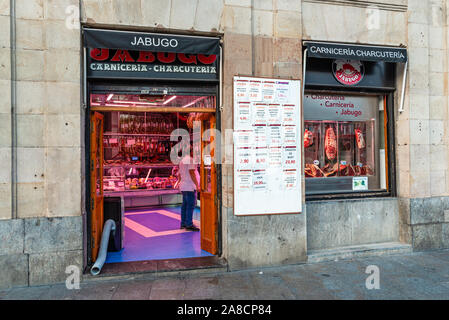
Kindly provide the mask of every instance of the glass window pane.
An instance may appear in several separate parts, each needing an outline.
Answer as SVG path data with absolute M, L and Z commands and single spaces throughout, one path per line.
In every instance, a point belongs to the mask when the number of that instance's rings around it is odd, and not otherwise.
M 304 102 L 304 135 L 306 194 L 320 194 L 343 193 L 374 190 L 384 190 L 388 187 L 386 181 L 387 163 L 385 151 L 385 137 L 384 116 L 384 96 L 357 96 L 328 94 L 324 95 L 306 94 Z

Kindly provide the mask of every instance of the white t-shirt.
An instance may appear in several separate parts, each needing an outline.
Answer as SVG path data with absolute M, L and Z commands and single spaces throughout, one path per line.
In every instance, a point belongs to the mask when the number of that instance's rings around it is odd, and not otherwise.
M 196 190 L 196 186 L 194 182 L 192 180 L 190 175 L 189 170 L 195 170 L 195 175 L 197 179 L 198 184 L 200 183 L 200 179 L 199 174 L 197 170 L 197 165 L 193 164 L 193 160 L 190 156 L 186 156 L 180 161 L 179 166 L 179 174 L 181 178 L 180 186 L 179 187 L 180 191 L 194 191 Z

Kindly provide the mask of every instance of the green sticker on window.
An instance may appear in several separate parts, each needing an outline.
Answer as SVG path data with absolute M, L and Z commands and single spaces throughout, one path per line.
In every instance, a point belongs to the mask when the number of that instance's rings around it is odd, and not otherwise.
M 368 190 L 368 177 L 353 177 L 352 189 L 355 191 L 362 190 Z

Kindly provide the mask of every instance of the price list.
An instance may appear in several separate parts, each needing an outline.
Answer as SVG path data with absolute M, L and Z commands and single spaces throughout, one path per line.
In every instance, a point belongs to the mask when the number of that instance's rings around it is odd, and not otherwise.
M 234 185 L 235 209 L 235 215 L 286 213 L 301 213 L 301 170 L 300 125 L 300 81 L 243 77 L 234 77 Z

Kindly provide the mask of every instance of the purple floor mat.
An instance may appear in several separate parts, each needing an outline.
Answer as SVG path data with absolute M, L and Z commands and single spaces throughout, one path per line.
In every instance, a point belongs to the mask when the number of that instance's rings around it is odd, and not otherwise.
M 148 228 L 158 232 L 172 230 L 176 229 L 180 227 L 180 221 L 166 216 L 156 212 L 141 214 L 135 214 L 127 213 L 126 217 Z
M 106 263 L 134 261 L 169 259 L 211 256 L 213 255 L 201 249 L 200 242 L 200 232 L 188 232 L 170 235 L 151 237 L 147 238 L 127 227 L 125 222 L 125 227 L 124 248 L 118 252 L 108 252 Z M 160 208 L 133 210 L 127 211 L 125 217 L 145 227 L 157 232 L 172 230 L 179 230 L 180 221 L 154 212 L 150 213 L 139 214 L 139 212 L 146 211 L 151 211 L 166 210 L 180 215 L 180 207 L 166 207 Z M 194 219 L 200 219 L 199 209 L 197 208 L 194 213 Z

